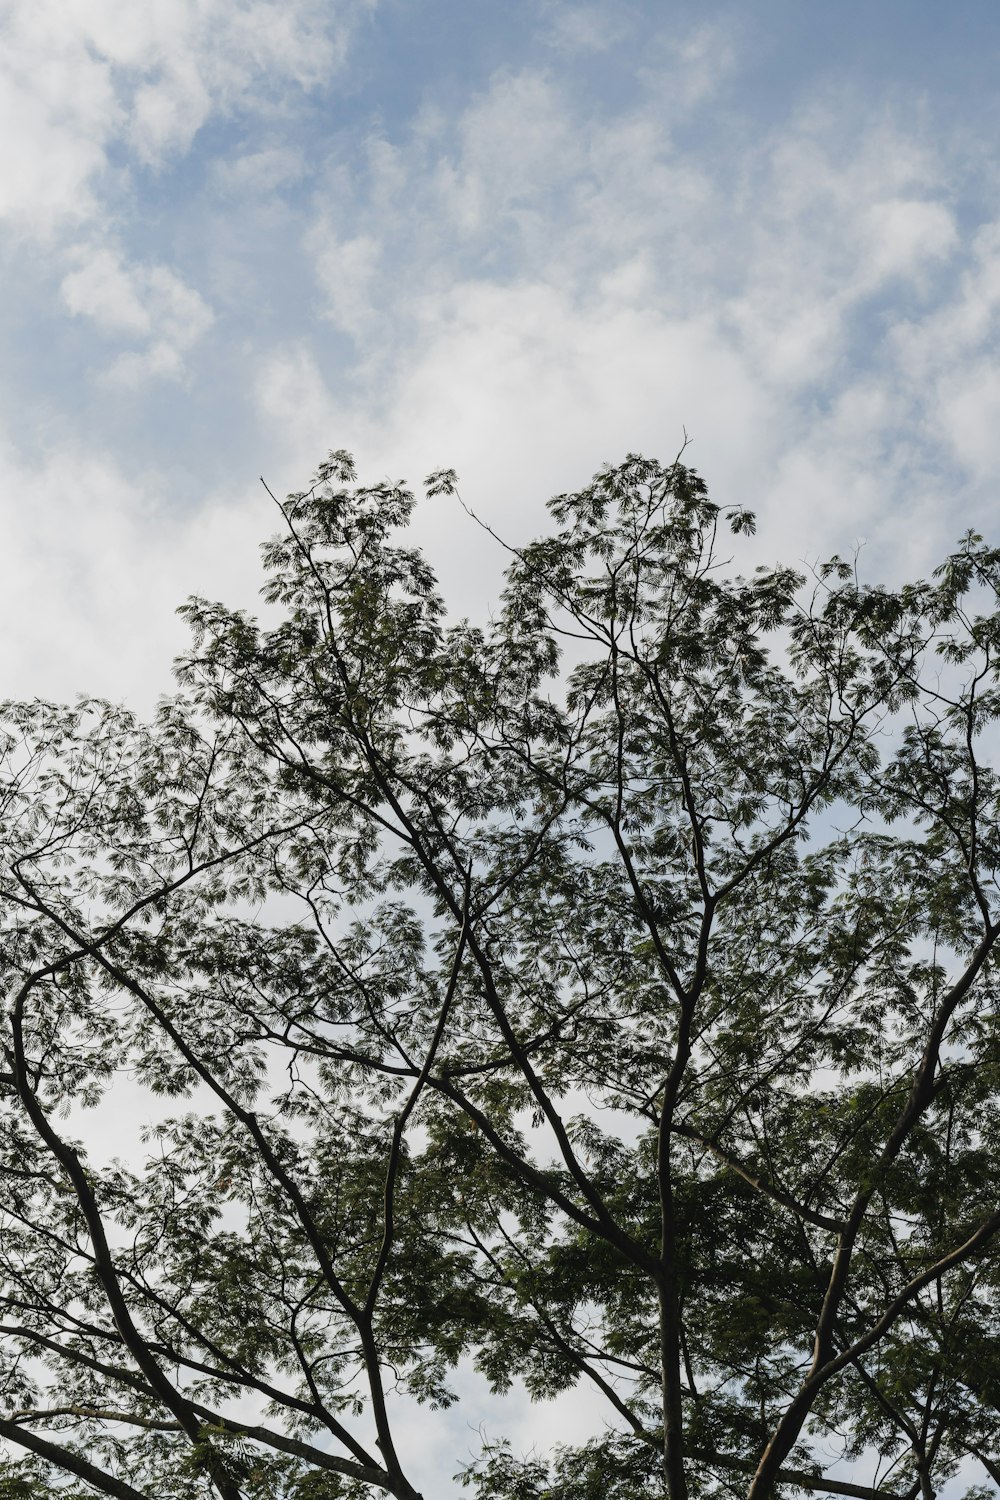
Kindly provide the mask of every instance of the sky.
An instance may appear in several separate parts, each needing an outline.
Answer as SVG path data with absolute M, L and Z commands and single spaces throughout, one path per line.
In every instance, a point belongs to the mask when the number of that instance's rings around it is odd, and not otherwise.
M 840 0 L 833 6 L 802 0 L 658 0 L 143 0 L 3 0 L 0 4 L 0 336 L 1 670 L 4 694 L 66 697 L 90 690 L 148 708 L 170 684 L 170 662 L 185 640 L 174 609 L 192 591 L 252 606 L 258 582 L 256 546 L 274 525 L 261 474 L 278 495 L 303 486 L 328 448 L 352 449 L 365 477 L 419 480 L 433 467 L 456 467 L 466 501 L 514 543 L 544 528 L 544 500 L 632 450 L 669 460 L 684 440 L 716 499 L 757 509 L 761 557 L 799 563 L 858 547 L 872 578 L 926 572 L 969 525 L 990 532 L 1000 447 L 1000 372 L 993 352 L 1000 297 L 1000 144 L 996 88 L 1000 10 L 987 0 Z M 456 612 L 485 608 L 499 586 L 500 557 L 452 501 L 422 507 L 416 523 Z
M 995 505 L 1000 464 L 1000 8 L 991 0 L 677 0 L 0 0 L 0 696 L 103 694 L 147 710 L 170 685 L 170 660 L 186 643 L 175 609 L 193 591 L 252 608 L 259 583 L 257 547 L 275 523 L 260 475 L 277 494 L 303 487 L 329 448 L 353 450 L 365 478 L 419 481 L 434 467 L 457 468 L 465 501 L 515 544 L 545 528 L 544 501 L 633 450 L 668 461 L 683 443 L 718 501 L 757 509 L 761 526 L 750 559 L 808 564 L 857 549 L 871 579 L 925 574 L 969 526 L 1000 541 Z M 503 557 L 453 500 L 441 496 L 420 506 L 416 524 L 456 612 L 483 611 L 498 591 Z

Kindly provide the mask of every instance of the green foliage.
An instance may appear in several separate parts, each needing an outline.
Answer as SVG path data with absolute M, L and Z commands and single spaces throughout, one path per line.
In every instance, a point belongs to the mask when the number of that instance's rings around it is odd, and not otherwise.
M 427 559 L 404 541 L 416 500 L 402 485 L 363 486 L 341 451 L 281 508 L 282 531 L 264 547 L 266 622 L 203 599 L 185 605 L 193 643 L 153 724 L 101 702 L 4 704 L 1 778 L 4 1018 L 0 1033 L 0 1434 L 9 1450 L 0 1496 L 106 1494 L 172 1500 L 415 1500 L 411 1454 L 395 1450 L 397 1398 L 423 1403 L 432 1422 L 476 1380 L 542 1400 L 585 1388 L 607 1413 L 599 1434 L 528 1457 L 487 1441 L 462 1478 L 484 1500 L 622 1500 L 824 1492 L 837 1450 L 908 1500 L 959 1474 L 996 1483 L 1000 1426 L 1000 1043 L 995 949 L 1000 933 L 1000 782 L 991 760 L 1000 716 L 1000 554 L 971 533 L 928 583 L 869 588 L 837 557 L 808 579 L 784 565 L 741 572 L 718 548 L 748 546 L 753 516 L 716 507 L 695 470 L 634 457 L 551 503 L 553 533 L 512 552 L 500 609 L 488 627 L 449 619 Z M 434 505 L 450 505 L 456 475 L 441 469 L 425 485 Z

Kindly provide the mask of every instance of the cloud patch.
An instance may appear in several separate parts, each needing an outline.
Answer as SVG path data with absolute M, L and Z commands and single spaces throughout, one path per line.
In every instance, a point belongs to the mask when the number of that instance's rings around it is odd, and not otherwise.
M 370 0 L 255 0 L 239 7 L 228 0 L 144 0 L 144 4 L 123 6 L 116 0 L 8 0 L 0 26 L 0 123 L 5 143 L 5 163 L 0 195 L 0 215 L 22 232 L 45 238 L 64 224 L 94 217 L 114 171 L 110 153 L 118 149 L 139 166 L 158 168 L 188 151 L 196 134 L 212 116 L 288 107 L 289 91 L 313 89 L 333 79 L 341 67 L 358 17 L 373 7 Z
M 184 369 L 184 358 L 210 327 L 214 315 L 202 297 L 165 265 L 129 265 L 116 250 L 101 245 L 76 248 L 73 256 L 77 267 L 64 277 L 59 291 L 69 313 L 90 319 L 106 338 L 139 340 L 146 347 L 121 354 L 110 369 L 111 379 L 130 385 L 150 376 L 181 377 Z

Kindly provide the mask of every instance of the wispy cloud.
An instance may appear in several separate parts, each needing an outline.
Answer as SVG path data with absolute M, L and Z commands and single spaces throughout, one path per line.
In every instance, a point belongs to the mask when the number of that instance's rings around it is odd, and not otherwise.
M 577 0 L 545 0 L 540 7 L 541 24 L 539 30 L 540 39 L 547 45 L 559 51 L 571 54 L 600 54 L 630 35 L 632 17 L 629 4 L 623 3 L 613 9 L 602 3 L 581 3 Z
M 105 245 L 75 247 L 72 253 L 73 270 L 64 277 L 59 290 L 70 313 L 90 319 L 105 337 L 139 342 L 142 347 L 119 354 L 108 372 L 113 379 L 130 385 L 147 376 L 180 377 L 185 356 L 211 326 L 214 315 L 202 297 L 166 266 L 127 264 L 120 255 Z
M 131 264 L 122 229 L 133 217 L 144 174 L 163 172 L 183 161 L 199 132 L 211 121 L 287 112 L 296 93 L 332 83 L 342 67 L 352 31 L 374 0 L 256 0 L 236 7 L 227 0 L 154 0 L 125 8 L 114 0 L 9 0 L 0 19 L 0 132 L 4 141 L 4 163 L 0 178 L 0 231 L 17 241 L 39 244 L 62 281 L 63 300 L 70 313 L 87 315 L 103 333 L 150 336 L 147 347 L 116 359 L 113 376 L 130 381 L 149 374 L 179 375 L 186 354 L 211 321 L 206 300 L 167 265 Z M 295 173 L 289 152 L 276 151 L 227 166 L 229 188 L 255 178 L 259 191 Z
M 214 115 L 287 106 L 289 88 L 311 89 L 332 78 L 342 65 L 353 25 L 364 6 L 359 0 L 258 0 L 236 7 L 227 0 L 156 0 L 126 8 L 112 0 L 10 0 L 3 17 L 0 56 L 0 104 L 4 119 L 5 158 L 0 213 L 24 231 L 45 235 L 61 224 L 95 216 L 105 189 L 117 183 L 112 151 L 119 149 L 139 165 L 157 167 L 189 149 L 195 136 Z
M 306 175 L 307 168 L 300 149 L 279 146 L 244 152 L 231 158 L 213 161 L 210 170 L 212 183 L 222 195 L 235 197 L 266 195 L 298 182 Z
M 959 476 L 971 521 L 989 501 L 1000 390 L 991 343 L 1000 306 L 1000 235 L 984 192 L 977 229 L 956 197 L 957 163 L 968 187 L 979 168 L 967 142 L 929 125 L 926 114 L 823 76 L 752 126 L 741 91 L 745 35 L 738 20 L 649 27 L 646 6 L 539 6 L 530 49 L 515 50 L 478 85 L 395 114 L 374 108 L 350 128 L 304 127 L 293 140 L 279 128 L 317 78 L 333 76 L 358 9 L 266 4 L 251 9 L 261 26 L 249 40 L 229 5 L 176 1 L 110 39 L 110 8 L 86 6 L 52 55 L 86 53 L 72 139 L 84 142 L 78 197 L 59 234 L 58 301 L 75 329 L 90 329 L 89 364 L 130 393 L 129 410 L 142 414 L 144 385 L 178 400 L 211 360 L 224 361 L 228 386 L 201 387 L 241 436 L 211 427 L 200 408 L 186 418 L 192 442 L 203 441 L 245 485 L 263 466 L 276 490 L 297 484 L 326 446 L 355 447 L 369 471 L 416 476 L 441 463 L 456 464 L 468 492 L 513 537 L 539 525 L 538 502 L 632 448 L 670 457 L 689 430 L 692 456 L 721 496 L 762 510 L 761 548 L 794 558 L 869 538 L 894 567 L 920 566 L 955 528 L 935 500 L 944 473 Z M 131 214 L 166 182 L 194 138 L 142 111 L 146 87 L 201 119 L 245 122 L 200 156 L 181 260 L 129 236 L 121 215 L 98 215 L 123 192 Z M 420 514 L 459 607 L 479 607 L 496 577 L 492 549 L 441 507 Z M 58 455 L 16 471 L 25 493 L 46 494 Z M 122 461 L 94 446 L 94 467 L 126 505 Z M 603 95 L 595 81 L 633 47 L 627 86 Z M 38 84 L 47 129 L 62 129 L 51 78 Z M 45 38 L 19 0 L 11 11 L 38 54 Z M 226 511 L 234 526 L 259 529 L 257 512 Z M 168 11 L 178 23 L 176 55 L 165 57 Z M 211 256 L 196 248 L 213 212 Z M 248 130 L 241 110 L 257 110 L 261 128 Z M 140 552 L 143 528 L 120 532 Z
M 303 343 L 264 359 L 258 380 L 259 410 L 272 415 L 297 451 L 360 433 L 371 454 L 435 450 L 510 506 L 512 491 L 536 497 L 631 447 L 671 452 L 685 423 L 698 439 L 694 454 L 719 486 L 782 517 L 781 538 L 800 554 L 843 543 L 843 528 L 863 527 L 897 546 L 896 504 L 918 509 L 937 480 L 939 457 L 929 439 L 933 382 L 917 386 L 905 373 L 903 347 L 925 336 L 923 357 L 945 373 L 948 357 L 934 350 L 934 324 L 970 300 L 969 276 L 987 276 L 984 254 L 963 240 L 951 195 L 952 148 L 909 121 L 829 85 L 788 118 L 749 139 L 708 140 L 702 151 L 678 143 L 711 104 L 697 76 L 705 64 L 704 28 L 671 43 L 687 114 L 661 109 L 653 86 L 623 108 L 604 114 L 544 69 L 502 73 L 456 117 L 419 120 L 407 138 L 369 142 L 365 166 L 318 198 L 316 222 L 305 243 L 321 293 L 320 313 L 362 340 L 361 363 L 344 383 Z M 985 473 L 993 386 L 966 371 L 977 393 L 947 390 L 965 414 L 967 477 Z

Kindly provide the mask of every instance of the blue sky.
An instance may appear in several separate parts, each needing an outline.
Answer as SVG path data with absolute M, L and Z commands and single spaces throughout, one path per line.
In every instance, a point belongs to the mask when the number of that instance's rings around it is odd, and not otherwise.
M 988 0 L 746 0 L 739 4 L 538 0 L 0 0 L 0 329 L 5 356 L 0 365 L 0 663 L 4 695 L 103 693 L 148 707 L 169 684 L 169 662 L 184 640 L 173 609 L 192 590 L 253 604 L 259 542 L 273 524 L 260 473 L 278 493 L 301 486 L 329 447 L 353 448 L 366 475 L 420 478 L 435 466 L 456 466 L 466 500 L 514 541 L 544 526 L 544 500 L 633 449 L 669 459 L 683 440 L 719 500 L 759 509 L 758 557 L 796 562 L 863 545 L 862 564 L 873 577 L 926 571 L 968 525 L 998 536 L 1000 247 L 1000 7 Z M 435 500 L 416 521 L 458 610 L 482 610 L 498 586 L 498 558 L 457 507 Z M 414 1422 L 429 1474 L 449 1475 L 464 1418 L 445 1428 Z M 550 1431 L 520 1408 L 517 1432 Z
M 920 571 L 968 524 L 989 528 L 1000 450 L 1000 378 L 994 350 L 1000 291 L 1000 152 L 996 90 L 1000 13 L 993 4 L 897 0 L 742 4 L 464 0 L 6 0 L 0 10 L 0 264 L 5 294 L 0 300 L 0 490 L 7 511 L 0 588 L 7 690 L 67 694 L 86 687 L 151 703 L 182 640 L 172 609 L 190 590 L 253 599 L 256 543 L 271 524 L 258 473 L 280 492 L 300 485 L 329 446 L 355 449 L 367 475 L 419 478 L 432 466 L 455 465 L 468 499 L 514 538 L 539 529 L 544 498 L 632 449 L 671 457 L 687 428 L 695 461 L 719 498 L 759 509 L 762 554 L 799 560 L 862 543 L 872 573 Z M 418 523 L 459 609 L 479 605 L 496 587 L 496 562 L 457 514 L 440 507 Z

